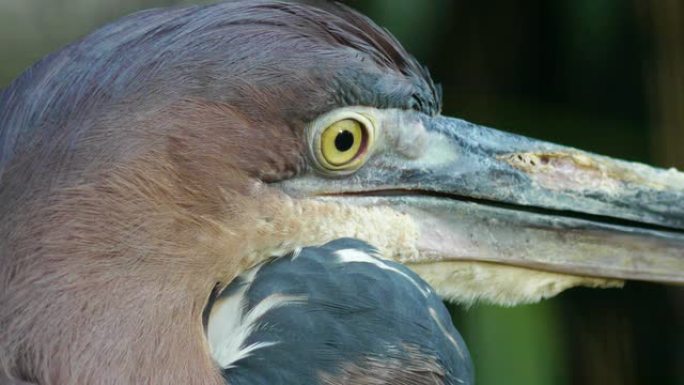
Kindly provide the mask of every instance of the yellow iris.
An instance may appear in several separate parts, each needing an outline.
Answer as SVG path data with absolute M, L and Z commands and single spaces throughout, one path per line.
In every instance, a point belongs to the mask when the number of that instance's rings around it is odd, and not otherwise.
M 321 153 L 326 163 L 334 169 L 343 168 L 355 160 L 362 149 L 365 133 L 361 123 L 353 119 L 345 119 L 336 122 L 326 128 L 321 135 Z

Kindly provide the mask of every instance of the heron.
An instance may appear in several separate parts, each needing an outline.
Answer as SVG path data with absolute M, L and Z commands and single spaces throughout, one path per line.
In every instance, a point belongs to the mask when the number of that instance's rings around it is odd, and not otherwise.
M 508 305 L 537 301 L 574 286 L 615 287 L 630 279 L 675 284 L 684 283 L 684 174 L 674 169 L 660 169 L 515 135 L 441 115 L 441 92 L 426 70 L 388 32 L 351 8 L 334 2 L 240 0 L 209 5 L 142 11 L 111 23 L 37 62 L 0 93 L 0 379 L 8 383 L 61 384 L 470 384 L 474 380 L 468 351 L 438 298 L 468 303 L 479 300 Z

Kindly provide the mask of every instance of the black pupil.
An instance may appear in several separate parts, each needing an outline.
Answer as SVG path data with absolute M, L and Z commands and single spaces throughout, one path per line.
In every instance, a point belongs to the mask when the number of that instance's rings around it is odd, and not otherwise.
M 354 137 L 352 133 L 346 130 L 343 130 L 336 136 L 335 141 L 335 146 L 338 151 L 343 152 L 347 151 L 353 146 L 354 142 Z

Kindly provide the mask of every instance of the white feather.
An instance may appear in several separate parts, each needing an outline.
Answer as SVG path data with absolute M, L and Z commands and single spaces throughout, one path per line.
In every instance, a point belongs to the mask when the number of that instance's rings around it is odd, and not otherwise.
M 207 329 L 207 336 L 213 358 L 221 368 L 226 369 L 234 367 L 236 362 L 249 356 L 256 350 L 275 345 L 278 341 L 262 341 L 248 345 L 245 345 L 248 338 L 253 331 L 259 327 L 259 319 L 271 310 L 284 306 L 303 302 L 307 299 L 302 296 L 295 296 L 280 294 L 273 294 L 265 298 L 245 314 L 246 300 L 245 294 L 249 289 L 260 267 L 260 266 L 245 273 L 242 277 L 245 281 L 241 288 L 232 295 L 226 298 L 220 298 L 213 305 L 209 318 Z
M 429 296 L 430 292 L 429 288 L 420 286 L 411 276 L 387 264 L 380 259 L 371 256 L 363 251 L 356 249 L 344 249 L 336 251 L 336 253 L 340 262 L 345 263 L 355 262 L 368 263 L 372 264 L 381 269 L 399 274 L 413 284 L 426 298 Z

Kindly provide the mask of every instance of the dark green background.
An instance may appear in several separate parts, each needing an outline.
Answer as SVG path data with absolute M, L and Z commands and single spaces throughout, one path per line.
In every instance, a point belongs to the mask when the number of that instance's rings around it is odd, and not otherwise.
M 684 6 L 677 0 L 524 0 L 460 0 L 370 0 L 348 1 L 394 33 L 429 69 L 444 89 L 445 113 L 483 124 L 628 159 L 684 168 L 684 119 Z M 455 322 L 471 348 L 479 385 L 524 384 L 601 384 L 653 384 L 684 385 L 684 289 L 630 282 L 624 290 L 575 289 L 540 304 L 510 308 L 476 305 L 468 309 L 452 306 Z M 45 54 L 119 16 L 144 8 L 198 2 L 165 0 L 0 0 L 0 87 L 4 87 L 25 68 Z

